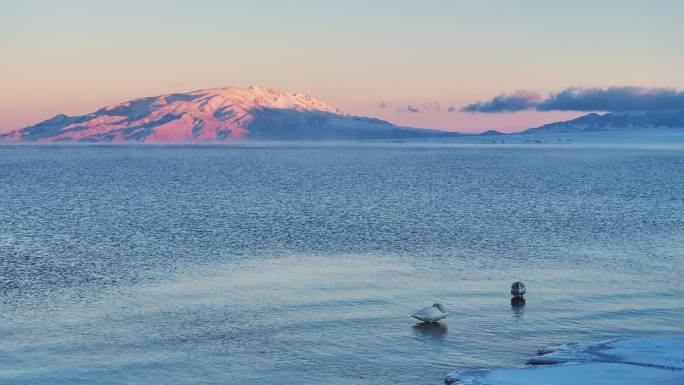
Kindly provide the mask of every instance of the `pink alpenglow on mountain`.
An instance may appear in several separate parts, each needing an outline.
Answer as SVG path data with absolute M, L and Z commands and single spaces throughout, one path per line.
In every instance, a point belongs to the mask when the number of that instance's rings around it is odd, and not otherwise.
M 422 138 L 454 135 L 446 132 L 400 127 L 378 119 L 347 115 L 334 107 L 303 94 L 296 93 L 292 94 L 263 87 L 251 87 L 244 89 L 226 87 L 137 99 L 106 107 L 84 116 L 73 116 L 59 115 L 35 125 L 0 135 L 0 141 L 7 142 L 158 142 L 167 143 L 190 142 L 209 142 L 243 140 L 336 140 Z

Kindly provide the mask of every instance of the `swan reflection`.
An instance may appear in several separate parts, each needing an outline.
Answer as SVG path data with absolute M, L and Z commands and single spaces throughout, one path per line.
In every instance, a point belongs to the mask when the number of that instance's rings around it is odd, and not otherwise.
M 430 322 L 424 322 L 411 326 L 414 332 L 423 336 L 440 339 L 445 337 L 448 332 L 448 328 L 445 324 Z

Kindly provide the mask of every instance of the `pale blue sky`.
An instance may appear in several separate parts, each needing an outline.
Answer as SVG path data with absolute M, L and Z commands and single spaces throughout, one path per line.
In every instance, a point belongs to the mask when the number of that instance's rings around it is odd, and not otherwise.
M 402 124 L 460 130 L 517 129 L 573 113 L 533 112 L 488 115 L 446 112 L 448 106 L 459 106 L 504 92 L 522 89 L 549 92 L 572 86 L 634 86 L 684 88 L 684 2 L 678 1 L 224 1 L 213 0 L 197 1 L 73 1 L 3 0 L 0 6 L 0 85 L 0 132 L 40 121 L 57 113 L 82 114 L 125 99 L 209 87 L 263 85 L 294 92 L 304 92 L 354 113 L 376 116 Z M 424 108 L 421 113 L 405 112 L 405 105 L 421 106 L 436 101 L 442 106 L 439 111 Z M 393 108 L 379 108 L 380 101 Z

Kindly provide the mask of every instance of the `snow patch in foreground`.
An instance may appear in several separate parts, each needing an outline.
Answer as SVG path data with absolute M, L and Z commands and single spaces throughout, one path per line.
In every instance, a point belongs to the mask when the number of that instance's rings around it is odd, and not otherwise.
M 531 366 L 520 368 L 485 370 L 468 370 L 449 373 L 445 379 L 446 384 L 493 385 L 563 385 L 567 384 L 602 385 L 641 385 L 645 384 L 674 385 L 684 385 L 684 336 L 661 336 L 608 341 L 595 344 L 569 344 L 540 350 L 539 355 L 527 361 Z

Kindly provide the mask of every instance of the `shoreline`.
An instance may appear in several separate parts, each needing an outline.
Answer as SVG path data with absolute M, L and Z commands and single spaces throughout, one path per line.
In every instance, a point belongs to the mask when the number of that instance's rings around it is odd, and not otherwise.
M 480 385 L 563 385 L 567 384 L 602 385 L 641 385 L 645 384 L 674 385 L 684 384 L 684 335 L 670 335 L 629 338 L 621 338 L 593 343 L 572 343 L 540 349 L 535 357 L 530 358 L 525 367 L 509 368 L 458 370 L 448 373 L 444 380 L 445 384 Z

